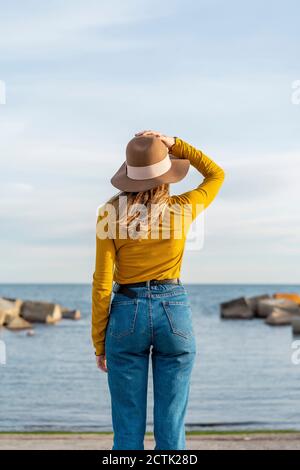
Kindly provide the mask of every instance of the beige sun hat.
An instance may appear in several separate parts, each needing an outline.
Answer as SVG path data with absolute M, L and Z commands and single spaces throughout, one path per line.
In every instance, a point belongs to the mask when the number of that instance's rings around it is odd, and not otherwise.
M 126 149 L 126 160 L 121 166 L 111 179 L 111 184 L 122 191 L 131 192 L 145 191 L 158 186 L 164 183 L 174 183 L 184 178 L 189 170 L 190 163 L 188 159 L 180 159 L 171 155 L 168 148 L 159 137 L 151 135 L 149 136 L 145 135 L 135 137 L 128 142 Z

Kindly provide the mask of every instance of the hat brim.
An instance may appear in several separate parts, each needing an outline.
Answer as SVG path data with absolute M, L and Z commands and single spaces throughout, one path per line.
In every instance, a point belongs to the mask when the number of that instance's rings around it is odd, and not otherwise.
M 110 180 L 112 185 L 119 189 L 123 191 L 130 192 L 134 192 L 145 191 L 153 188 L 158 186 L 162 184 L 173 183 L 177 182 L 183 179 L 186 175 L 189 169 L 190 163 L 188 159 L 181 159 L 173 157 L 170 154 L 171 165 L 170 169 L 163 174 L 157 177 L 149 179 L 143 180 L 136 180 L 128 177 L 126 171 L 126 162 L 124 162 L 118 170 Z

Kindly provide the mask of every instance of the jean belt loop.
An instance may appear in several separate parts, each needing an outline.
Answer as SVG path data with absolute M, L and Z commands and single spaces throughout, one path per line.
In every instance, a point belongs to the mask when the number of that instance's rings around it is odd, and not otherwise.
M 149 291 L 150 287 L 150 280 L 147 280 L 146 283 L 147 288 Z

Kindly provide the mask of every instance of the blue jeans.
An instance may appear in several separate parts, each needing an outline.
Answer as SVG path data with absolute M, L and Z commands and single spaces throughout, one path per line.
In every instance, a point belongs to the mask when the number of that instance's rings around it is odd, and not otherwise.
M 192 318 L 192 311 L 186 291 L 180 280 L 180 284 L 164 284 L 129 288 L 137 293 L 137 297 L 130 298 L 121 293 L 115 292 L 111 304 L 109 320 L 107 326 L 105 343 L 108 374 L 108 383 L 111 399 L 114 440 L 112 450 L 143 450 L 146 427 L 148 370 L 150 354 L 152 359 L 154 408 L 153 413 L 154 436 L 156 445 L 155 450 L 186 449 L 184 420 L 188 401 L 191 375 L 196 353 L 196 344 Z

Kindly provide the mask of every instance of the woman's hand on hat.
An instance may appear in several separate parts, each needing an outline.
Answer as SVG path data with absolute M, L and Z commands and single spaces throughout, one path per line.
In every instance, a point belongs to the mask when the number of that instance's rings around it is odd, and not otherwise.
M 167 136 L 159 132 L 151 130 L 145 130 L 135 134 L 136 137 L 146 135 L 152 135 L 160 138 L 161 140 L 168 148 L 169 150 L 175 143 L 175 139 L 176 138 Z

